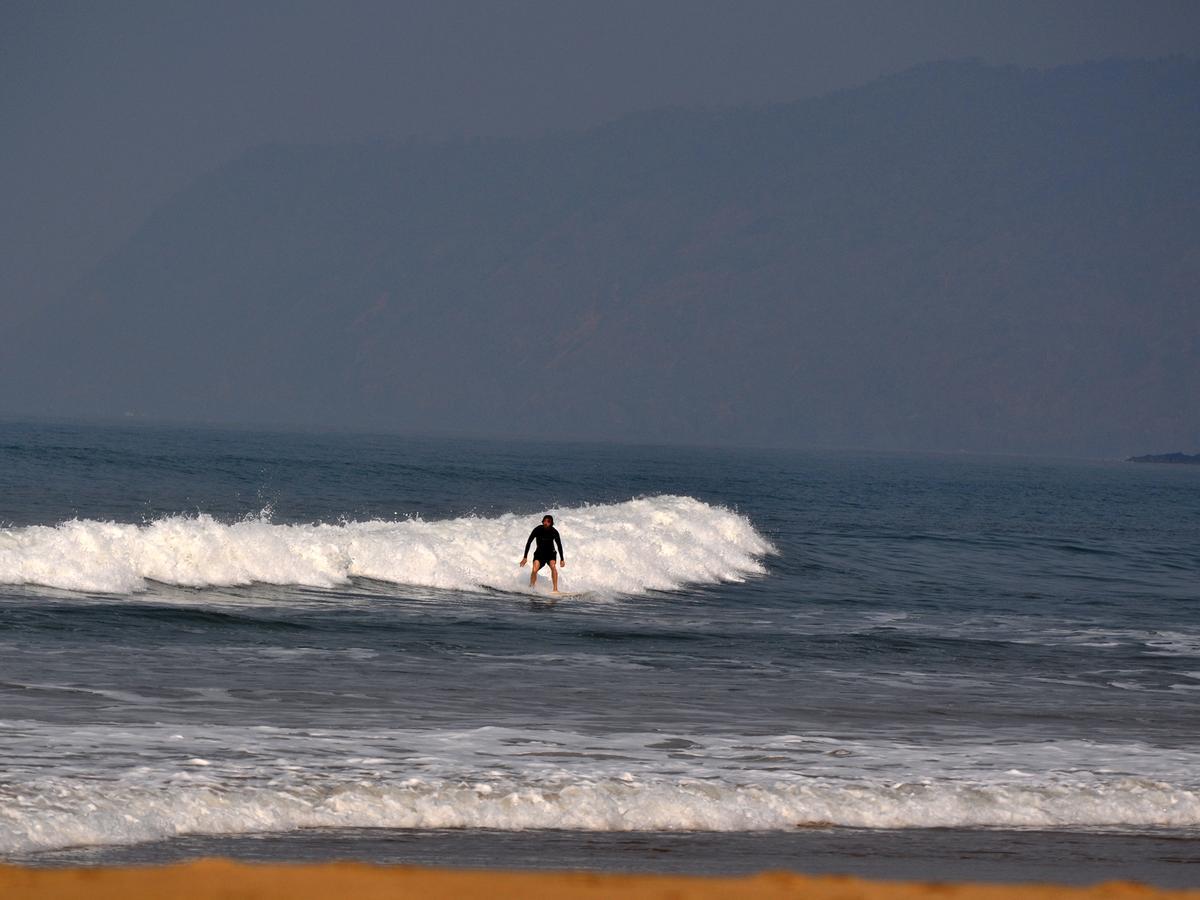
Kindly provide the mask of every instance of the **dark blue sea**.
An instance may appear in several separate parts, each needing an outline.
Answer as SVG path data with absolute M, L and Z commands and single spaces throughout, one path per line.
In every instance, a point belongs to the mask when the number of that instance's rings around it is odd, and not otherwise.
M 1130 876 L 1165 884 L 1200 884 L 1200 467 L 1096 461 L 500 442 L 0 421 L 0 858 L 30 864 L 148 862 L 215 854 L 258 859 L 358 858 L 384 862 L 729 872 L 773 867 L 889 876 L 1078 881 Z M 567 559 L 560 598 L 518 566 L 526 535 L 547 511 L 555 516 Z

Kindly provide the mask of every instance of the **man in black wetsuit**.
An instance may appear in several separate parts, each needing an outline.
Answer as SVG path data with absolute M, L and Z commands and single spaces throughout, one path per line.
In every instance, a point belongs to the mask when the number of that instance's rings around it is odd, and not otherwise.
M 524 567 L 528 561 L 528 552 L 530 545 L 536 541 L 536 545 L 531 572 L 530 587 L 536 586 L 538 572 L 542 565 L 549 564 L 554 592 L 558 593 L 558 565 L 565 566 L 565 555 L 562 550 L 562 543 L 558 532 L 553 525 L 553 516 L 547 515 L 542 518 L 542 524 L 533 529 L 526 543 L 520 566 Z

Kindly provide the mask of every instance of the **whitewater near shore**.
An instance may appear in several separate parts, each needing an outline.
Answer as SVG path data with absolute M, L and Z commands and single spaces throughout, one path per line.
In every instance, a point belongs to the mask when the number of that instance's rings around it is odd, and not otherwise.
M 1200 513 L 1200 487 L 1193 470 L 1031 460 L 813 455 L 565 445 L 548 454 L 539 446 L 368 438 L 6 424 L 0 452 L 0 764 L 0 857 L 34 865 L 158 862 L 211 854 L 262 860 L 329 859 L 431 863 L 464 852 L 478 865 L 567 860 L 574 866 L 729 873 L 781 866 L 915 878 L 911 862 L 962 879 L 970 860 L 999 859 L 988 878 L 1087 881 L 1132 874 L 1163 885 L 1188 885 L 1200 830 L 1200 714 L 1189 700 L 1200 687 L 1200 630 L 1193 619 L 1198 548 L 1159 526 Z M 527 591 L 528 570 L 516 566 L 527 534 L 545 511 L 555 514 L 568 559 L 563 588 L 587 595 L 565 600 Z

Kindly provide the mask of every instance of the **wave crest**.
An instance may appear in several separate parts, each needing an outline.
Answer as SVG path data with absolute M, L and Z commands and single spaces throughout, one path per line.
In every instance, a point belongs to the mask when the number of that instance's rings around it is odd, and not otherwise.
M 276 525 L 265 517 L 226 524 L 206 515 L 169 517 L 143 525 L 84 520 L 0 530 L 0 583 L 39 585 L 66 590 L 130 594 L 146 589 L 148 581 L 191 587 L 250 585 L 254 583 L 332 587 L 358 577 L 399 584 L 452 590 L 519 589 L 528 576 L 515 565 L 536 517 L 509 513 L 495 518 L 469 517 L 436 521 L 415 520 Z M 759 558 L 774 550 L 743 515 L 684 496 L 657 496 L 613 504 L 551 510 L 562 529 L 568 562 L 563 579 L 566 590 L 629 594 L 741 579 L 764 571 Z

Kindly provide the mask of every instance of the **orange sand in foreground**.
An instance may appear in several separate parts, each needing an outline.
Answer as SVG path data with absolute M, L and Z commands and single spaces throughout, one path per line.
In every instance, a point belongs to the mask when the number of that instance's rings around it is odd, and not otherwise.
M 213 860 L 159 868 L 89 869 L 50 870 L 0 866 L 0 896 L 7 900 L 202 900 L 324 900 L 331 897 L 364 900 L 415 898 L 434 900 L 536 900 L 595 900 L 599 898 L 687 900 L 803 898 L 807 900 L 1098 900 L 1200 900 L 1200 890 L 1166 891 L 1123 882 L 1089 887 L 958 885 L 871 882 L 845 877 L 809 877 L 780 872 L 741 878 L 722 878 L 580 873 L 534 873 L 440 870 L 409 867 L 383 867 L 352 863 L 309 865 L 256 865 Z

